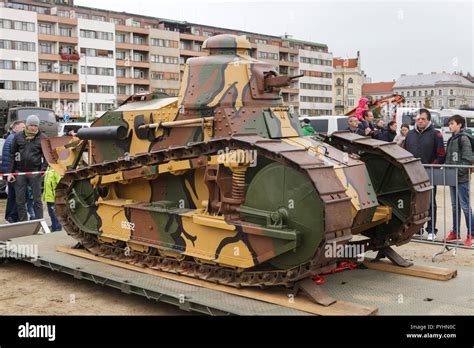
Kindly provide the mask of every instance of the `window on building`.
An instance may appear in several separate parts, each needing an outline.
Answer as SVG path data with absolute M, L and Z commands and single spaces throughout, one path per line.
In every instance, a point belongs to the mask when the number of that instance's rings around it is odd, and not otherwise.
M 418 90 L 418 96 L 421 97 L 422 95 L 421 89 L 419 92 Z
M 354 106 L 354 99 L 350 98 L 346 101 L 348 101 L 347 105 L 350 106 Z
M 55 92 L 55 88 L 54 88 L 56 84 L 52 81 L 40 81 L 39 83 L 40 91 L 45 92 Z
M 146 39 L 144 37 L 138 36 L 133 36 L 133 43 L 137 45 L 145 45 L 146 43 Z
M 119 77 L 126 77 L 126 69 L 124 68 L 117 68 L 116 71 L 116 76 Z
M 73 65 L 68 63 L 61 63 L 60 66 L 60 73 L 66 74 L 70 74 L 74 73 Z
M 353 82 L 353 78 L 350 77 L 348 80 L 348 84 L 352 84 Z
M 353 88 L 348 88 L 348 95 L 353 95 Z
M 122 25 L 124 24 L 124 20 L 123 19 L 115 18 L 110 18 L 110 22 L 111 22 L 117 25 Z
M 117 87 L 117 94 L 120 95 L 125 95 L 127 94 L 126 87 L 127 86 L 119 85 Z
M 39 65 L 39 72 L 44 72 L 46 73 L 53 72 L 53 63 L 49 61 L 41 61 Z
M 442 95 L 442 91 L 441 88 L 438 92 L 438 95 L 441 96 Z
M 92 14 L 90 19 L 92 20 L 99 21 L 105 21 L 105 17 L 103 16 L 93 15 Z
M 68 37 L 72 37 L 73 35 L 73 29 L 70 27 L 59 27 L 59 35 L 61 36 Z
M 134 70 L 134 78 L 139 79 L 144 79 L 145 77 L 145 72 L 142 70 Z
M 410 91 L 407 91 L 407 97 L 410 97 Z
M 126 58 L 126 51 L 117 50 L 116 53 L 116 59 L 119 60 L 125 60 Z
M 60 85 L 60 92 L 67 93 L 72 93 L 73 91 L 73 84 L 71 83 L 65 83 L 61 82 Z
M 450 89 L 450 95 L 451 95 L 455 94 L 453 93 L 453 89 Z
M 50 35 L 54 35 L 54 27 L 49 23 L 38 23 L 38 32 L 41 34 Z
M 145 60 L 145 56 L 143 54 L 139 53 L 134 53 L 134 57 L 133 60 L 137 62 L 144 62 Z
M 53 47 L 52 43 L 40 42 L 39 45 L 39 53 L 48 54 L 52 54 L 53 52 Z
M 341 95 L 341 88 L 337 88 L 336 91 L 336 93 L 338 96 Z
M 341 78 L 337 78 L 336 81 L 336 85 L 340 86 L 341 84 L 342 86 L 342 79 Z

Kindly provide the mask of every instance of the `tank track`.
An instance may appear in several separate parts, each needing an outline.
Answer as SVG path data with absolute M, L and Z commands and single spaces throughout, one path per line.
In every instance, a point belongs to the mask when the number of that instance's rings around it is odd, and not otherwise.
M 260 287 L 279 286 L 292 287 L 296 281 L 333 269 L 338 261 L 333 258 L 326 258 L 324 254 L 325 246 L 329 244 L 342 245 L 347 244 L 351 238 L 350 225 L 338 218 L 337 213 L 349 208 L 350 199 L 341 187 L 333 170 L 316 157 L 309 155 L 307 149 L 297 149 L 278 139 L 268 139 L 253 135 L 236 135 L 231 138 L 214 139 L 208 142 L 191 143 L 186 146 L 179 146 L 137 155 L 133 157 L 95 164 L 86 167 L 68 171 L 59 182 L 56 191 L 56 211 L 59 219 L 68 234 L 77 240 L 88 250 L 96 255 L 140 266 L 187 276 L 236 287 Z M 131 170 L 147 165 L 153 165 L 165 163 L 171 160 L 191 159 L 204 155 L 216 154 L 217 150 L 225 147 L 252 150 L 258 150 L 259 155 L 291 167 L 307 175 L 312 182 L 324 204 L 326 220 L 324 237 L 313 258 L 309 261 L 287 270 L 264 270 L 240 271 L 215 264 L 204 264 L 188 257 L 181 260 L 160 255 L 157 249 L 152 249 L 148 254 L 127 250 L 125 243 L 107 244 L 99 240 L 99 236 L 81 230 L 69 215 L 68 204 L 68 194 L 76 180 L 89 179 L 97 175 L 104 175 L 123 170 Z M 390 244 L 402 244 L 410 239 L 414 224 L 409 228 L 391 235 Z M 372 245 L 373 249 L 387 245 L 387 238 L 382 241 L 373 241 Z M 379 152 L 375 146 L 363 145 L 374 152 Z M 412 218 L 406 223 L 410 224 L 416 220 Z M 413 189 L 414 201 L 417 190 Z M 327 178 L 319 183 L 321 177 Z

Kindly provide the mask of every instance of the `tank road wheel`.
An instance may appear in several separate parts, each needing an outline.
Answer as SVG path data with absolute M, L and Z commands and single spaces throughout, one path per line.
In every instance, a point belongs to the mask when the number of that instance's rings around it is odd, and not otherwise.
M 288 269 L 299 265 L 312 259 L 323 238 L 324 232 L 324 223 L 323 218 L 324 206 L 308 177 L 296 170 L 278 163 L 273 163 L 264 167 L 255 174 L 248 187 L 246 195 L 245 206 L 266 211 L 279 212 L 283 217 L 283 223 L 287 229 L 294 229 L 299 231 L 299 245 L 294 251 L 290 251 L 270 260 L 269 263 L 277 269 Z M 263 219 L 248 215 L 244 215 L 246 221 L 253 223 L 266 224 Z
M 69 193 L 67 199 L 67 206 L 69 211 L 69 215 L 80 229 L 85 232 L 97 235 L 98 227 L 99 223 L 97 213 L 96 215 L 97 207 L 95 204 L 97 197 L 97 193 L 94 189 L 89 180 L 80 180 L 75 182 L 72 189 Z

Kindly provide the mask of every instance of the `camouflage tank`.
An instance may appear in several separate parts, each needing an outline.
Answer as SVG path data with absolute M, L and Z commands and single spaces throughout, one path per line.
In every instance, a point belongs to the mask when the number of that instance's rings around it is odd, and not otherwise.
M 189 59 L 186 65 L 178 98 L 157 94 L 134 95 L 115 110 L 107 112 L 88 129 L 81 129 L 75 138 L 46 139 L 43 144 L 48 162 L 63 175 L 57 187 L 56 212 L 66 231 L 94 254 L 156 269 L 234 286 L 292 286 L 298 281 L 334 268 L 339 258 L 327 252 L 352 243 L 362 244 L 366 250 L 387 250 L 390 246 L 406 243 L 427 219 L 430 183 L 420 161 L 394 143 L 386 143 L 345 132 L 336 133 L 329 138 L 303 137 L 297 115 L 292 108 L 284 105 L 280 93 L 281 87 L 287 86 L 298 77 L 279 76 L 273 65 L 253 59 L 250 55 L 251 45 L 245 38 L 231 35 L 219 35 L 205 40 L 203 47 L 209 51 L 208 56 Z M 365 237 L 350 241 L 356 233 Z

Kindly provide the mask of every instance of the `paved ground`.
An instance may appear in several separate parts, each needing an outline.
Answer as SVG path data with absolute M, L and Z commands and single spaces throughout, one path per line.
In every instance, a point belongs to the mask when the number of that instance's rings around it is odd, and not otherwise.
M 435 265 L 458 268 L 459 274 L 457 278 L 446 282 L 442 282 L 379 272 L 370 270 L 356 270 L 327 276 L 324 286 L 327 292 L 339 299 L 379 307 L 380 314 L 474 314 L 474 250 L 457 249 L 456 256 L 449 252 L 437 257 Z M 79 315 L 83 314 L 172 315 L 181 315 L 186 314 L 173 306 L 162 303 L 156 303 L 134 295 L 126 295 L 117 290 L 96 285 L 86 281 L 73 279 L 71 276 L 36 267 L 30 264 L 16 261 L 0 266 L 0 285 L 2 289 L 0 296 L 0 314 L 32 314 L 55 315 L 68 314 Z M 411 242 L 396 249 L 400 254 L 418 264 L 432 265 L 432 255 L 440 251 L 442 247 Z M 0 203 L 0 216 L 3 216 L 4 204 L 3 199 Z

